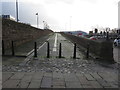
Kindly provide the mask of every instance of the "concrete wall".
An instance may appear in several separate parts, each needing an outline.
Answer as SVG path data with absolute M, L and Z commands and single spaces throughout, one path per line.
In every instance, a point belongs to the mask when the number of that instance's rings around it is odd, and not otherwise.
M 41 37 L 49 34 L 53 32 L 50 30 L 46 30 L 38 29 L 26 24 L 16 22 L 11 20 L 3 19 L 2 20 L 2 40 L 3 40 L 5 44 L 3 45 L 5 45 L 5 49 L 10 48 L 11 46 L 11 41 L 14 41 L 15 42 L 15 46 L 17 46 L 24 43 L 28 41 L 30 41 L 34 39 L 39 38 Z
M 89 45 L 89 49 L 90 53 L 95 55 L 95 57 L 99 60 L 105 61 L 114 62 L 113 55 L 113 46 L 112 42 L 108 41 L 104 41 L 100 42 L 95 41 L 80 37 L 75 36 L 73 35 L 62 33 L 61 34 L 73 42 L 77 44 L 77 45 L 80 49 L 82 51 L 85 53 L 86 53 L 88 43 Z

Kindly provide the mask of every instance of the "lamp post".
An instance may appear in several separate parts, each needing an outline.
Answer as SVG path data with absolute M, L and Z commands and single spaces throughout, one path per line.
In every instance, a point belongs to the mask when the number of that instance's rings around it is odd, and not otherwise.
M 38 27 L 38 13 L 36 13 L 37 17 L 37 29 Z
M 19 21 L 18 18 L 18 0 L 16 0 L 16 21 L 18 22 Z
M 43 21 L 43 27 L 45 30 L 45 21 Z

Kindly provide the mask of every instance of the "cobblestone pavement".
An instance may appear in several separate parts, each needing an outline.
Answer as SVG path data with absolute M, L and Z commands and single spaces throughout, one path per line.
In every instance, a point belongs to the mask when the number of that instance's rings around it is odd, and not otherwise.
M 85 60 L 81 59 L 64 59 L 66 58 L 61 59 L 57 58 L 59 59 L 52 58 L 50 59 L 46 58 L 42 59 L 31 58 L 24 66 L 22 63 L 14 65 L 3 65 L 2 69 L 4 73 L 5 72 L 37 72 L 41 71 L 52 72 L 58 72 L 58 71 L 62 73 L 75 73 L 77 72 L 82 73 L 97 72 L 103 72 L 101 71 L 112 72 L 117 73 L 118 69 L 117 67 L 117 63 L 115 64 L 102 64 L 101 62 L 101 64 L 98 62 L 92 61 L 94 60 L 88 60 L 90 61 L 83 59 Z

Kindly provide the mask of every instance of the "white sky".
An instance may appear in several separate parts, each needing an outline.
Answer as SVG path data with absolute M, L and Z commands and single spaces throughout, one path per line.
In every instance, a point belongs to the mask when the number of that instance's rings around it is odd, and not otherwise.
M 68 31 L 73 30 L 71 31 L 78 30 L 82 30 L 88 32 L 93 28 L 100 27 L 104 27 L 117 28 L 118 26 L 118 1 L 120 0 L 24 0 L 24 2 L 26 3 L 26 2 L 31 4 L 30 7 L 34 7 L 35 11 L 39 13 L 39 20 L 41 20 L 39 23 L 39 27 L 42 28 L 43 28 L 43 24 L 42 21 L 46 21 L 52 30 L 57 31 L 63 31 L 67 30 Z M 32 23 L 33 20 L 29 22 L 34 26 L 36 26 L 36 22 Z M 14 0 L 5 0 L 8 1 L 16 1 Z M 18 0 L 19 2 L 23 1 L 23 0 Z M 41 10 L 42 8 L 43 10 Z M 42 11 L 42 13 L 40 12 Z

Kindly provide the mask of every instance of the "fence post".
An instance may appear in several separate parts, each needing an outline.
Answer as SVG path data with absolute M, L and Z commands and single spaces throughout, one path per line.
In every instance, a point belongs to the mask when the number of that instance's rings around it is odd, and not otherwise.
M 59 45 L 59 58 L 61 58 L 61 42 Z
M 2 55 L 5 55 L 4 43 L 3 39 L 2 42 Z
M 37 43 L 35 41 L 34 46 L 34 57 L 37 57 Z
M 89 49 L 90 45 L 88 43 L 87 46 L 86 58 L 89 58 Z
M 73 57 L 75 60 L 76 56 L 76 43 L 74 43 L 74 50 Z
M 14 47 L 14 42 L 12 40 L 12 56 L 16 55 L 15 54 Z
M 51 57 L 50 56 L 49 44 L 49 42 L 47 42 L 47 58 Z

